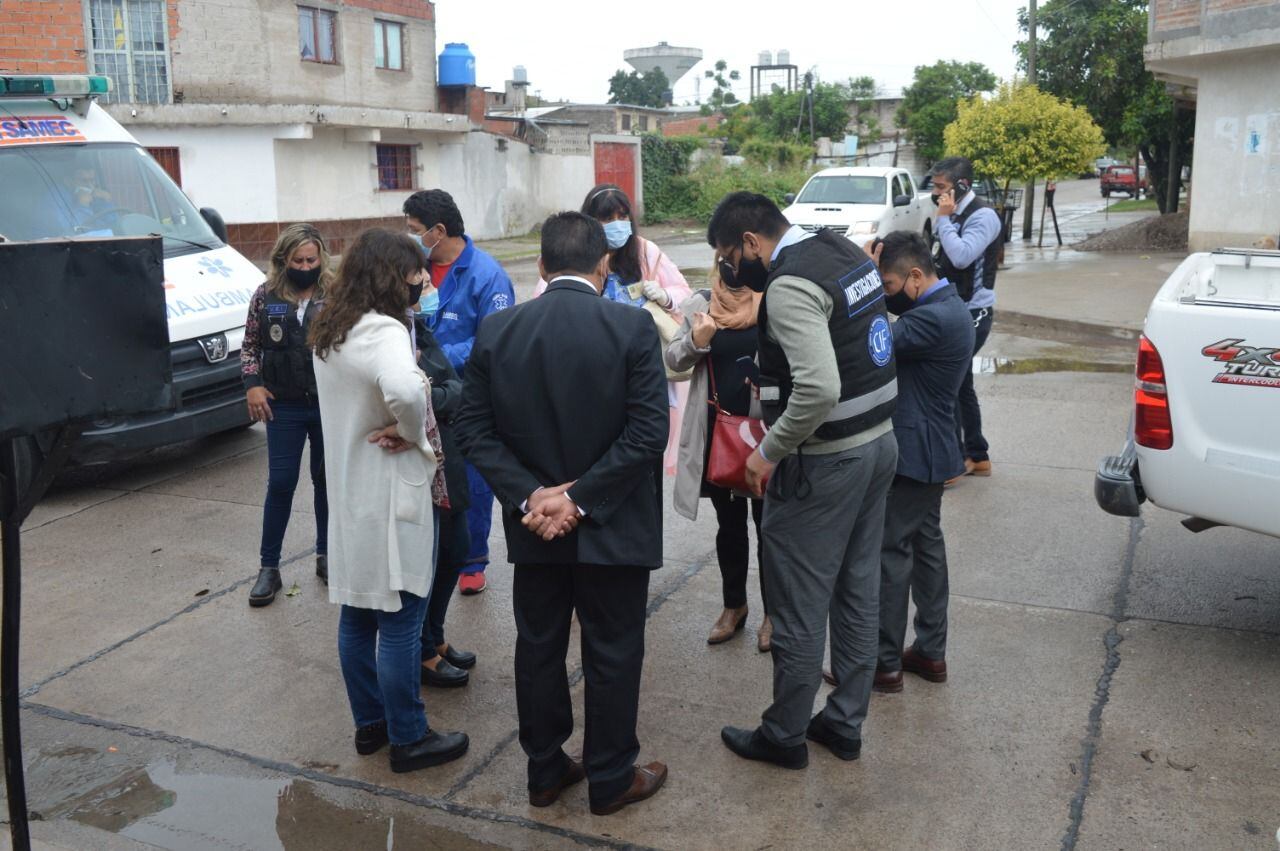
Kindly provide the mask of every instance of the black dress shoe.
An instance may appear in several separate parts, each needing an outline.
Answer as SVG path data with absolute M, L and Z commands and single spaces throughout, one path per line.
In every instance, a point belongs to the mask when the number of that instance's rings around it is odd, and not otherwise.
M 435 671 L 425 665 L 421 665 L 421 683 L 427 686 L 439 688 L 453 688 L 465 686 L 469 680 L 469 672 L 458 668 L 451 664 L 447 659 L 442 657 L 438 661 Z
M 385 721 L 373 724 L 358 728 L 355 734 L 355 745 L 357 752 L 361 755 L 371 755 L 387 744 L 389 740 Z
M 768 762 L 785 768 L 797 770 L 808 766 L 808 750 L 805 744 L 788 747 L 779 746 L 767 740 L 758 728 L 751 730 L 727 726 L 722 729 L 722 739 L 728 748 L 741 757 L 747 759 Z
M 466 734 L 461 732 L 441 733 L 429 730 L 420 741 L 407 745 L 390 745 L 390 765 L 393 772 L 403 773 L 446 763 L 460 758 L 468 750 L 469 740 Z
M 282 585 L 279 568 L 273 567 L 262 567 L 255 583 L 249 594 L 249 604 L 253 607 L 263 607 L 271 604 Z
M 457 668 L 468 670 L 474 667 L 477 661 L 477 657 L 475 653 L 457 650 L 450 644 L 443 655 L 444 659 Z
M 861 747 L 861 739 L 841 736 L 830 728 L 823 715 L 820 713 L 812 718 L 806 733 L 806 738 L 828 748 L 834 755 L 843 760 L 849 761 L 859 759 Z
M 327 587 L 329 582 L 329 577 L 327 561 L 327 555 L 321 554 L 316 556 L 316 575 Z

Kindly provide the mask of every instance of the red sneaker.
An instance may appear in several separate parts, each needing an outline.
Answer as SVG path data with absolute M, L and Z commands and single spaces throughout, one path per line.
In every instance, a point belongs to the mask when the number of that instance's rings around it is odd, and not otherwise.
M 486 589 L 487 585 L 484 572 L 476 572 L 474 573 L 466 573 L 459 576 L 458 585 L 461 594 L 466 595 L 475 595 L 481 593 Z

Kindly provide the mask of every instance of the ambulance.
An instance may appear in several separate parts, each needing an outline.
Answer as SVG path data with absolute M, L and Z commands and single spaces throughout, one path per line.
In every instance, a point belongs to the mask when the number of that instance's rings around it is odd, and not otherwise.
M 72 457 L 79 464 L 103 463 L 163 446 L 249 425 L 239 360 L 248 303 L 265 274 L 227 244 L 226 227 L 214 209 L 197 209 L 150 154 L 95 101 L 111 89 L 107 76 L 0 76 L 0 240 L 27 241 L 158 234 L 163 238 L 164 273 L 176 410 L 155 415 L 95 421 L 83 434 Z M 20 451 L 20 465 L 34 467 L 50 448 L 50 436 L 27 439 Z

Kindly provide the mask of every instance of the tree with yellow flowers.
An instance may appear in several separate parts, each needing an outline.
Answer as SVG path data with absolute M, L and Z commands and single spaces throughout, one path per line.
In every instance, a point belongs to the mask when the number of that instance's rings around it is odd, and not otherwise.
M 1094 160 L 1106 153 L 1102 131 L 1084 108 L 1072 105 L 1029 84 L 1014 85 L 1004 84 L 994 96 L 987 98 L 980 94 L 958 104 L 957 119 L 945 128 L 944 137 L 947 155 L 964 156 L 973 162 L 975 173 L 1002 181 L 1006 190 L 1011 182 L 1024 182 L 1036 178 L 1061 179 L 1090 171 Z

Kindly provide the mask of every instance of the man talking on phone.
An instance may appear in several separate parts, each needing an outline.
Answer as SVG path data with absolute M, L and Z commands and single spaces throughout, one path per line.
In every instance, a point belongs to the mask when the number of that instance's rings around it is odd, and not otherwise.
M 973 163 L 964 157 L 951 157 L 938 162 L 931 171 L 937 215 L 934 230 L 940 243 L 936 271 L 954 286 L 973 318 L 975 333 L 974 354 L 981 350 L 991 330 L 996 299 L 994 291 L 1002 228 L 998 214 L 973 192 Z M 956 409 L 956 429 L 965 461 L 964 475 L 990 476 L 992 471 L 988 444 L 982 433 L 981 412 L 970 368 L 963 379 Z

